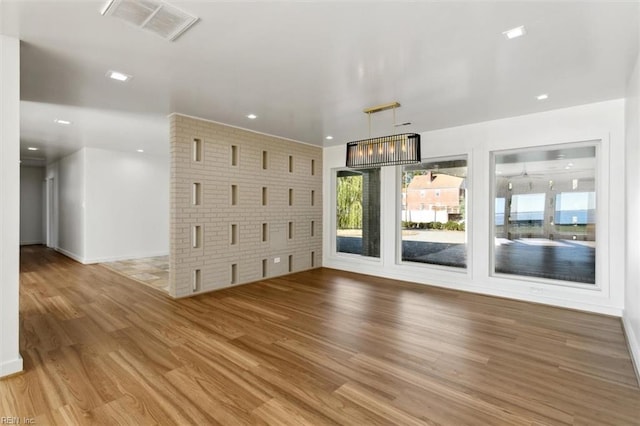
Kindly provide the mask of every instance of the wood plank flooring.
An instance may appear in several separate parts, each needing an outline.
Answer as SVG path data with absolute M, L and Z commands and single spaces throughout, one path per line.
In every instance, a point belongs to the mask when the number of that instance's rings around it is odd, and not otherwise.
M 640 425 L 640 395 L 619 319 L 544 306 L 445 290 L 326 269 L 305 272 L 176 301 L 98 265 L 84 266 L 42 247 L 27 247 L 22 250 L 21 283 L 21 345 L 26 373 L 0 381 L 0 415 L 34 419 L 38 425 L 50 424 L 309 425 L 341 424 L 354 425 Z

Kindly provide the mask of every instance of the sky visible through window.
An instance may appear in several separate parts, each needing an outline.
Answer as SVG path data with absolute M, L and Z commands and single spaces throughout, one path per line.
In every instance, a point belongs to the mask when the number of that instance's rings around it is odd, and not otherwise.
M 545 193 L 535 193 L 533 194 L 517 194 L 512 197 L 511 212 L 511 221 L 517 221 L 542 220 L 544 219 Z
M 565 192 L 556 195 L 555 223 L 560 224 L 578 224 L 595 223 L 595 211 L 596 205 L 595 196 L 595 192 Z

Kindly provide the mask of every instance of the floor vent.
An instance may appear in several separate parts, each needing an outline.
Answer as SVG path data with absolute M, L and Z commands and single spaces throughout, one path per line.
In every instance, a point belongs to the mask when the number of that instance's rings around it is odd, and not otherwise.
M 152 0 L 109 0 L 101 10 L 101 14 L 105 16 L 110 16 L 121 19 L 137 27 L 151 32 L 169 41 L 174 41 L 195 23 L 198 18 L 174 6 L 162 1 Z

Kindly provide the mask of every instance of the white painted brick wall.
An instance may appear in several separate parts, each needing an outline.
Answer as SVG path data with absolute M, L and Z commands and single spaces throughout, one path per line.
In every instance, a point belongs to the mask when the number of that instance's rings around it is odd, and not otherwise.
M 267 278 L 289 273 L 289 256 L 293 256 L 291 273 L 311 268 L 311 253 L 315 253 L 314 268 L 322 265 L 322 153 L 321 148 L 218 124 L 204 120 L 174 114 L 171 118 L 171 221 L 170 294 L 175 297 L 181 297 L 263 279 L 263 259 L 267 259 Z M 191 234 L 193 225 L 203 226 L 202 248 L 192 248 Z M 202 141 L 202 162 L 193 162 L 192 144 L 194 137 Z M 192 205 L 192 183 L 200 183 L 202 190 L 201 205 Z M 192 272 L 201 269 L 201 288 L 195 293 L 192 289 Z M 236 245 L 231 245 L 231 224 L 237 224 L 238 238 Z M 235 167 L 231 165 L 232 145 L 237 146 L 238 163 Z M 231 205 L 231 185 L 237 185 L 237 205 Z M 262 223 L 268 223 L 268 241 L 262 242 Z M 231 283 L 231 264 L 237 264 L 237 282 Z M 262 187 L 268 187 L 268 201 L 266 206 L 262 206 Z M 288 224 L 291 220 L 294 228 L 293 239 L 288 239 Z M 263 151 L 267 151 L 267 170 L 262 169 Z M 289 188 L 293 188 L 293 205 L 289 206 Z M 289 172 L 289 156 L 293 156 L 293 172 Z M 315 221 L 315 233 L 311 236 L 311 221 Z M 311 191 L 315 191 L 314 206 L 311 205 Z M 313 159 L 315 174 L 310 173 Z M 281 262 L 273 263 L 278 256 Z

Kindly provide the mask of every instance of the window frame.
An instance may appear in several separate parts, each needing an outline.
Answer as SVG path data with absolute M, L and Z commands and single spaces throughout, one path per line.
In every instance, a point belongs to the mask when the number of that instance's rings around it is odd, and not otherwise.
M 403 174 L 404 165 L 396 167 L 396 198 L 395 243 L 395 264 L 399 266 L 410 267 L 451 272 L 471 276 L 473 263 L 472 261 L 473 253 L 473 248 L 471 242 L 472 229 L 471 210 L 471 191 L 472 187 L 471 176 L 472 167 L 471 162 L 472 157 L 468 152 L 456 155 L 425 157 L 421 158 L 421 163 L 433 163 L 446 161 L 465 160 L 467 169 L 466 177 L 465 198 L 465 229 L 466 263 L 465 267 L 459 267 L 429 263 L 415 262 L 402 259 L 402 214 L 403 198 L 402 194 Z
M 380 256 L 376 257 L 366 256 L 359 254 L 341 252 L 337 250 L 337 193 L 338 173 L 342 171 L 353 171 L 359 169 L 353 169 L 346 167 L 337 167 L 335 168 L 331 168 L 331 189 L 330 206 L 331 212 L 330 216 L 331 236 L 330 247 L 332 256 L 334 256 L 338 259 L 348 260 L 350 259 L 379 264 L 383 264 L 383 258 L 384 252 L 382 242 L 382 227 L 383 223 L 382 206 L 382 202 L 380 209 Z M 383 190 L 382 177 L 381 175 L 380 195 L 382 201 Z
M 488 248 L 489 252 L 488 274 L 490 279 L 507 280 L 529 286 L 532 284 L 548 285 L 554 288 L 569 288 L 596 291 L 602 291 L 608 278 L 609 271 L 604 258 L 609 241 L 605 236 L 608 231 L 609 218 L 607 205 L 609 198 L 602 174 L 606 164 L 609 159 L 606 151 L 603 146 L 603 139 L 590 139 L 581 141 L 531 146 L 509 149 L 496 149 L 489 152 L 490 160 L 489 175 L 490 187 Z M 496 185 L 496 155 L 506 155 L 510 154 L 563 149 L 583 148 L 592 146 L 595 150 L 594 177 L 595 181 L 594 190 L 596 198 L 595 266 L 595 280 L 593 284 L 514 274 L 496 272 L 496 247 L 495 243 L 496 235 L 495 215 Z M 530 287 L 530 293 L 542 293 L 542 287 Z

